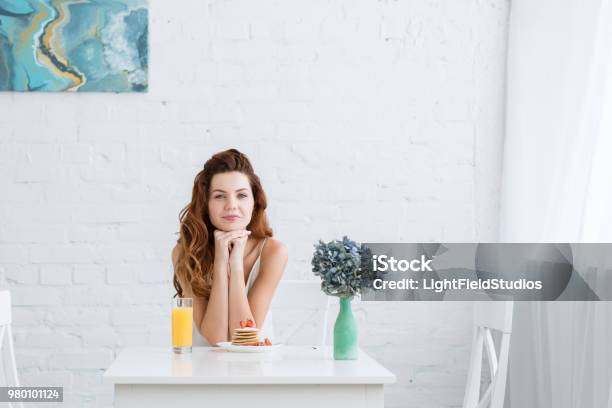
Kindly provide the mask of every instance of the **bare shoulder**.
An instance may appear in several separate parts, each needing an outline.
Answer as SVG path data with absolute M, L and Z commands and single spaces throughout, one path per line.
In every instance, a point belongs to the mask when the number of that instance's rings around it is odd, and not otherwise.
M 288 252 L 286 246 L 282 242 L 277 239 L 271 237 L 267 239 L 267 240 L 263 248 L 261 256 L 262 256 L 262 261 L 267 260 L 272 260 L 272 259 L 284 262 L 286 262 L 288 256 Z
M 262 274 L 267 282 L 278 282 L 282 277 L 288 260 L 287 247 L 280 241 L 270 237 L 266 241 L 261 254 L 261 267 L 266 272 Z

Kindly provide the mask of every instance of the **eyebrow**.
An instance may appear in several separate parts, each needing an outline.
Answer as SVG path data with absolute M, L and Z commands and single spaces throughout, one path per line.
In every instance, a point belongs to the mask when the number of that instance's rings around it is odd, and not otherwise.
M 227 193 L 226 192 L 226 191 L 220 189 L 216 189 L 212 191 L 212 193 L 217 192 Z M 242 188 L 234 191 L 239 192 L 245 190 L 243 191 L 248 191 L 248 189 L 246 188 Z

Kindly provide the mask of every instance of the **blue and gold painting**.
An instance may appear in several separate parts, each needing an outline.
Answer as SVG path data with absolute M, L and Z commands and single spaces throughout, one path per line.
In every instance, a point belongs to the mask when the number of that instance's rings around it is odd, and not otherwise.
M 146 92 L 148 87 L 148 0 L 0 0 L 0 91 Z

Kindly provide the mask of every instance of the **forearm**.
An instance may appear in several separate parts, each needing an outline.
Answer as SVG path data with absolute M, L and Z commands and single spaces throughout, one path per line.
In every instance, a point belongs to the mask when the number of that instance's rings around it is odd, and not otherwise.
M 247 295 L 247 292 L 244 280 L 244 273 L 238 268 L 232 268 L 229 281 L 229 329 L 232 330 L 240 327 L 240 321 L 250 319 L 255 321 L 250 308 Z
M 227 273 L 223 268 L 215 266 L 213 272 L 213 282 L 210 295 L 205 313 L 199 326 L 200 332 L 208 341 L 211 345 L 223 341 L 227 341 L 228 325 L 228 284 Z

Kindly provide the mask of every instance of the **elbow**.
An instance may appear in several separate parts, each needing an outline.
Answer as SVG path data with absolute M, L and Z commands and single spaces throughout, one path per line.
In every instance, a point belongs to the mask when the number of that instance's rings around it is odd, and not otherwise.
M 227 341 L 227 337 L 226 333 L 225 335 L 221 333 L 208 333 L 204 331 L 200 330 L 200 334 L 205 338 L 209 345 L 213 346 L 217 344 L 218 343 Z
M 209 345 L 211 346 L 215 346 L 219 343 L 227 341 L 227 339 L 219 336 L 211 336 L 207 337 L 205 336 Z

